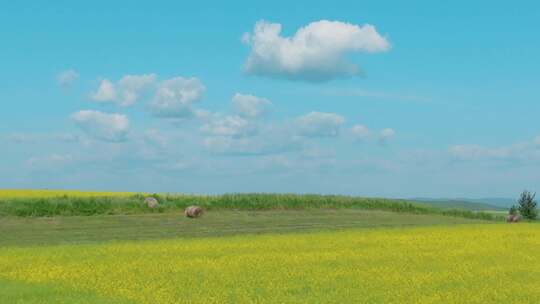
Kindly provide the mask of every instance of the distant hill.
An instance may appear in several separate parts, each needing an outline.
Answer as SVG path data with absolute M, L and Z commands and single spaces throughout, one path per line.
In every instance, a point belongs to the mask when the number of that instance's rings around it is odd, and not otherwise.
M 438 208 L 451 209 L 462 209 L 476 211 L 484 211 L 493 210 L 498 211 L 507 210 L 515 201 L 508 199 L 462 199 L 458 198 L 454 199 L 426 198 L 414 198 L 413 200 L 417 201 L 423 204 Z
M 517 199 L 507 198 L 484 198 L 480 199 L 464 199 L 464 200 L 472 202 L 480 203 L 484 203 L 505 208 L 508 208 L 515 204 L 516 204 Z

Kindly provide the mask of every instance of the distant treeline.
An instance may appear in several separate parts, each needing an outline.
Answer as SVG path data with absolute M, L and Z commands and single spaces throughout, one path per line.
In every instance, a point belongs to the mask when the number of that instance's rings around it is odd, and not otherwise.
M 488 213 L 456 209 L 450 210 L 430 207 L 410 201 L 378 198 L 366 198 L 332 195 L 263 194 L 229 194 L 209 196 L 191 195 L 150 195 L 159 201 L 159 207 L 149 209 L 143 201 L 148 195 L 134 194 L 123 196 L 95 196 L 85 197 L 64 195 L 56 197 L 33 198 L 0 198 L 0 216 L 38 217 L 106 215 L 180 211 L 191 205 L 198 205 L 207 210 L 218 210 L 222 209 L 237 210 L 311 209 L 316 208 L 336 209 L 349 208 L 423 214 L 436 214 L 477 219 L 498 220 L 499 216 Z

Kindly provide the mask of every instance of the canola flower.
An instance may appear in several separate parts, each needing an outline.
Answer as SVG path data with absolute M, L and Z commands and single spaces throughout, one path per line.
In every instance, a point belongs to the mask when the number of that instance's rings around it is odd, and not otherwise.
M 0 199 L 6 199 L 29 198 L 51 198 L 63 196 L 76 197 L 123 197 L 132 195 L 135 193 L 127 192 L 115 192 L 93 191 L 64 190 L 46 190 L 24 189 L 0 189 Z
M 540 265 L 536 258 L 540 248 L 540 226 L 533 224 L 520 224 L 514 225 L 490 224 L 486 225 L 443 226 L 400 229 L 379 229 L 280 235 L 276 234 L 196 239 L 180 239 L 156 241 L 41 247 L 0 248 L 0 279 L 37 284 L 54 284 L 62 288 L 89 291 L 107 298 L 144 304 L 181 303 L 540 303 L 540 285 L 537 281 Z

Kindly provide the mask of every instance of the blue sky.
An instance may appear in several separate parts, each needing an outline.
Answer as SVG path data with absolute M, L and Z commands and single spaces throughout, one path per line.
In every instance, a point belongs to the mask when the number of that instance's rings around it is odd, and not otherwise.
M 448 197 L 514 196 L 525 188 L 536 191 L 540 179 L 539 72 L 540 41 L 536 38 L 540 24 L 540 5 L 530 0 L 501 4 L 485 1 L 456 1 L 445 3 L 430 1 L 335 1 L 326 4 L 309 1 L 274 1 L 266 3 L 153 1 L 144 3 L 96 1 L 86 4 L 59 1 L 53 4 L 28 1 L 4 4 L 0 13 L 0 121 L 0 186 L 7 188 L 56 188 L 200 193 L 257 192 L 333 193 L 372 196 L 405 197 L 427 196 Z

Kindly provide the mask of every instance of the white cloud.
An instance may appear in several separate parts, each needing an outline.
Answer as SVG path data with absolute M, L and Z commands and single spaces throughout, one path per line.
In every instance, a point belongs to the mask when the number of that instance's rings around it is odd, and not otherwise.
M 116 92 L 115 87 L 113 83 L 106 79 L 103 79 L 100 83 L 100 84 L 96 92 L 92 94 L 91 98 L 96 101 L 103 102 L 111 102 L 115 100 L 116 98 Z
M 244 68 L 247 73 L 255 75 L 276 77 L 300 80 L 317 81 L 323 81 L 335 78 L 357 75 L 360 71 L 358 66 L 346 60 L 345 55 L 351 52 L 363 52 L 372 53 L 390 50 L 390 43 L 378 33 L 374 26 L 367 24 L 362 26 L 336 21 L 320 20 L 301 28 L 291 37 L 281 37 L 281 24 L 262 21 L 257 22 L 252 33 L 242 35 L 242 41 L 251 46 L 251 52 L 245 64 Z
M 389 140 L 394 137 L 396 133 L 393 129 L 389 128 L 385 128 L 379 132 L 379 142 L 382 144 L 386 144 L 388 141 Z
M 194 77 L 190 78 L 176 77 L 161 81 L 157 81 L 157 74 L 144 74 L 142 75 L 127 75 L 123 77 L 115 83 L 107 79 L 102 80 L 98 88 L 91 96 L 94 101 L 105 103 L 115 103 L 121 106 L 130 106 L 134 104 L 142 98 L 148 96 L 150 100 L 149 109 L 155 116 L 173 118 L 187 118 L 196 114 L 196 110 L 192 108 L 192 105 L 203 97 L 206 89 L 200 80 Z
M 271 101 L 265 98 L 258 97 L 253 95 L 236 93 L 232 99 L 234 109 L 237 114 L 244 117 L 253 118 L 261 116 L 268 112 L 269 109 L 272 105 Z
M 91 110 L 82 110 L 71 115 L 72 120 L 85 132 L 96 139 L 112 142 L 119 142 L 125 140 L 129 131 L 129 120 L 126 115 L 105 113 Z
M 137 102 L 141 95 L 146 90 L 154 85 L 156 81 L 156 74 L 144 74 L 142 75 L 127 75 L 123 77 L 115 84 L 107 79 L 102 80 L 96 92 L 92 94 L 91 98 L 98 102 L 110 102 L 115 103 L 121 106 L 130 106 Z
M 214 113 L 203 110 L 198 110 L 194 111 L 198 119 L 204 122 L 201 128 L 202 132 L 210 136 L 219 137 L 232 137 L 237 138 L 255 135 L 258 131 L 258 125 L 255 119 L 265 114 L 272 103 L 267 99 L 251 95 L 236 93 L 232 99 L 233 107 L 236 114 L 232 115 L 225 115 L 218 113 Z
M 203 146 L 211 152 L 223 154 L 252 155 L 264 155 L 281 153 L 295 150 L 299 150 L 304 146 L 302 139 L 294 134 L 294 130 L 286 125 L 276 124 L 278 125 L 266 125 L 260 126 L 257 130 L 253 131 L 253 136 L 214 136 L 208 137 L 203 140 Z
M 62 87 L 68 87 L 70 86 L 79 79 L 79 75 L 75 70 L 71 69 L 69 70 L 65 70 L 58 74 L 57 79 L 58 84 Z
M 212 119 L 208 119 L 206 123 L 201 127 L 201 131 L 212 136 L 216 136 L 243 137 L 247 136 L 254 135 L 257 131 L 256 125 L 252 122 L 239 116 L 227 116 L 221 117 L 217 114 L 216 117 Z
M 340 130 L 341 126 L 345 123 L 345 119 L 341 116 L 334 113 L 312 112 L 298 118 L 297 123 L 299 130 L 299 134 L 309 137 L 335 137 L 339 135 Z
M 367 139 L 370 135 L 371 133 L 369 129 L 366 126 L 362 125 L 354 125 L 350 130 L 354 138 L 358 140 L 363 140 Z
M 175 117 L 179 118 L 192 116 L 194 112 L 192 105 L 203 97 L 206 89 L 200 80 L 194 77 L 190 78 L 177 77 L 161 82 L 158 87 L 150 107 L 154 115 L 162 117 Z

